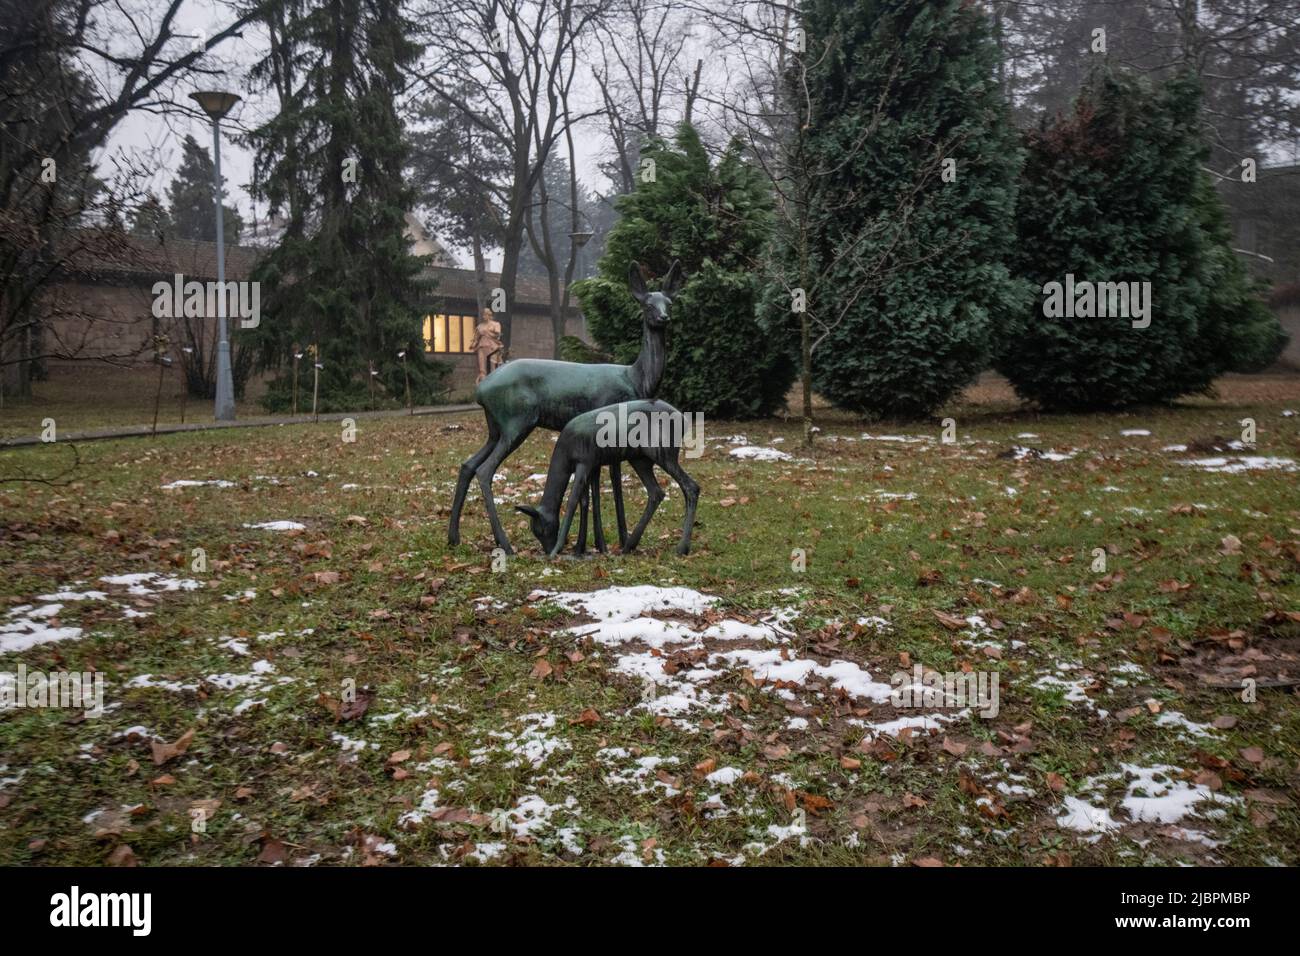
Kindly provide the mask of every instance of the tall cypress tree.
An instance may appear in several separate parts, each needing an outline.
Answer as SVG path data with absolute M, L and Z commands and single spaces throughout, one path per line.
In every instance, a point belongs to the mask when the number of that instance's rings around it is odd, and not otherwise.
M 797 52 L 790 68 L 798 74 L 791 100 L 804 104 L 788 145 L 788 194 L 797 211 L 787 217 L 776 251 L 777 277 L 766 298 L 772 313 L 799 311 L 793 294 L 802 291 L 810 321 L 812 384 L 822 395 L 843 408 L 872 415 L 911 417 L 927 414 L 955 394 L 987 366 L 994 319 L 1022 303 L 1027 291 L 1005 265 L 1011 249 L 1019 153 L 997 82 L 997 54 L 984 13 L 960 0 L 806 0 L 798 6 L 806 50 Z
M 130 215 L 130 229 L 133 235 L 146 236 L 161 243 L 169 234 L 175 234 L 175 229 L 167 209 L 156 196 L 150 193 Z
M 1199 132 L 1199 86 L 1192 76 L 1177 75 L 1157 90 L 1102 63 L 1093 73 L 1069 115 L 1059 117 L 1027 136 L 1028 155 L 1018 215 L 1018 268 L 1041 294 L 1014 318 L 997 365 L 1022 396 L 1057 409 L 1101 409 L 1164 401 L 1207 389 L 1226 370 L 1252 371 L 1272 361 L 1286 340 L 1275 317 L 1266 309 L 1229 244 L 1230 234 L 1220 201 L 1202 167 L 1208 153 Z M 1084 317 L 1077 306 L 1100 283 L 1149 284 L 1149 315 L 1135 317 L 1131 303 L 1127 314 Z M 1050 298 L 1073 276 L 1077 307 L 1057 308 Z M 1091 311 L 1096 314 L 1102 297 L 1095 295 Z
M 425 260 L 410 253 L 404 221 L 416 198 L 402 173 L 409 154 L 395 103 L 402 89 L 404 72 L 418 57 L 421 49 L 406 37 L 416 33 L 399 0 L 279 0 L 286 9 L 268 13 L 277 30 L 268 71 L 276 74 L 282 110 L 249 137 L 257 149 L 259 192 L 273 203 L 293 201 L 289 226 L 279 246 L 259 264 L 256 277 L 263 281 L 263 320 L 258 331 L 266 364 L 278 365 L 288 358 L 291 343 L 320 347 L 322 409 L 359 407 L 368 393 L 371 366 L 388 395 L 399 398 L 404 392 L 404 371 L 409 370 L 415 399 L 430 402 L 447 366 L 423 361 L 420 302 L 425 289 L 419 275 Z M 268 404 L 281 405 L 287 401 L 287 375 L 268 392 Z M 404 350 L 412 361 L 404 365 L 397 355 Z
M 652 275 L 665 275 L 673 261 L 679 259 L 687 280 L 674 302 L 667 338 L 666 367 L 658 395 L 683 410 L 728 419 L 766 416 L 782 403 L 794 375 L 787 348 L 755 316 L 760 284 L 759 258 L 770 235 L 772 200 L 768 185 L 758 170 L 745 161 L 735 143 L 713 164 L 694 129 L 684 124 L 672 145 L 652 139 L 641 153 L 642 171 L 634 191 L 615 200 L 621 218 L 610 232 L 597 276 L 574 285 L 592 335 L 621 362 L 632 362 L 642 341 L 641 311 L 626 287 L 629 263 L 637 261 Z
M 213 162 L 210 152 L 192 136 L 187 135 L 183 142 L 182 160 L 175 177 L 168 188 L 170 229 L 178 238 L 214 242 L 216 237 L 213 189 Z M 238 244 L 243 226 L 243 220 L 237 209 L 223 204 L 223 226 L 225 243 Z

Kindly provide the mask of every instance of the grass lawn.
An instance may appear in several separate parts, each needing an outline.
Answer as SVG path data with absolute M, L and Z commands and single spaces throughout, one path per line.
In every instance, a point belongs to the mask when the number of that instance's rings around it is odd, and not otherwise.
M 152 423 L 156 398 L 158 398 L 158 424 L 212 421 L 212 400 L 186 397 L 179 368 L 167 369 L 159 395 L 159 372 L 156 366 L 125 368 L 85 362 L 73 365 L 52 366 L 48 380 L 33 383 L 31 399 L 19 400 L 6 396 L 0 411 L 0 438 L 41 435 L 46 418 L 54 418 L 59 433 Z M 266 416 L 267 412 L 259 400 L 265 389 L 264 381 L 250 382 L 245 399 L 237 403 L 237 414 L 242 418 Z M 310 412 L 310 381 L 309 377 L 304 412 Z
M 1297 864 L 1300 860 L 1300 471 L 1300 414 L 1297 379 L 1232 383 L 1218 400 L 1114 417 L 1052 417 L 1014 411 L 1003 394 L 953 408 L 958 441 L 941 444 L 939 424 L 869 425 L 827 412 L 816 451 L 801 449 L 797 422 L 709 423 L 707 454 L 684 464 L 704 488 L 691 556 L 673 554 L 683 512 L 675 486 L 637 554 L 544 560 L 511 504 L 537 501 L 553 436 L 537 432 L 505 466 L 495 488 L 518 554 L 494 571 L 491 538 L 474 488 L 456 549 L 445 545 L 446 516 L 458 463 L 482 442 L 481 416 L 363 422 L 349 444 L 337 424 L 204 433 L 81 445 L 81 473 L 72 485 L 0 484 L 0 670 L 99 671 L 107 675 L 106 713 L 16 708 L 0 714 L 0 864 L 707 864 Z M 997 716 L 968 707 L 895 708 L 890 675 L 914 668 L 998 675 Z M 56 471 L 69 449 L 58 445 L 4 452 L 0 475 Z M 743 443 L 788 453 L 790 460 L 747 460 L 728 454 Z M 1256 449 L 1225 448 L 1247 416 L 1258 424 Z M 263 522 L 297 522 L 300 531 L 251 527 Z

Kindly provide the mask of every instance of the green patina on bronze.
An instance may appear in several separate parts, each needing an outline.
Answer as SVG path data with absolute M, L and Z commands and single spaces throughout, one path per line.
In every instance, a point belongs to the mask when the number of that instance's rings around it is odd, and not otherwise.
M 470 481 L 477 476 L 496 544 L 507 553 L 514 553 L 496 511 L 490 482 L 501 464 L 537 426 L 560 432 L 575 416 L 616 403 L 653 398 L 658 388 L 664 368 L 666 329 L 673 297 L 684 282 L 679 263 L 674 262 L 665 277 L 661 291 L 648 292 L 638 263 L 629 266 L 629 288 L 644 312 L 642 350 L 632 365 L 574 363 L 537 359 L 513 360 L 494 370 L 476 387 L 475 400 L 483 407 L 489 435 L 483 447 L 460 466 L 448 530 L 449 545 L 459 544 L 459 521 Z M 620 475 L 615 466 L 612 472 L 616 507 L 619 516 L 620 542 L 626 543 Z

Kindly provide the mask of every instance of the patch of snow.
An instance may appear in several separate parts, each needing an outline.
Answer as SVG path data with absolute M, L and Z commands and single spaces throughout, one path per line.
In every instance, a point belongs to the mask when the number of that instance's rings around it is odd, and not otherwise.
M 488 862 L 503 853 L 507 845 L 503 842 L 485 842 L 475 844 L 474 848 L 464 856 L 470 858 L 483 862 Z
M 879 702 L 889 700 L 893 690 L 892 685 L 871 680 L 870 674 L 854 663 L 843 660 L 834 660 L 826 666 L 807 659 L 786 660 L 781 650 L 744 650 L 714 654 L 709 659 L 710 666 L 719 661 L 749 668 L 756 679 L 799 683 L 803 683 L 811 676 L 820 677 L 852 696 Z
M 95 590 L 80 592 L 68 590 L 62 590 L 57 592 L 38 596 L 39 601 L 81 601 L 104 600 L 107 596 L 106 592 Z
M 1058 826 L 1080 832 L 1100 835 L 1117 829 L 1121 826 L 1111 815 L 1109 811 L 1102 807 L 1096 807 L 1077 797 L 1068 796 L 1064 798 L 1062 811 L 1056 819 Z
M 616 586 L 589 592 L 544 593 L 538 596 L 567 609 L 596 619 L 597 623 L 573 626 L 568 632 L 578 636 L 590 636 L 595 642 L 603 644 L 618 644 L 640 639 L 649 646 L 660 648 L 667 644 L 696 641 L 700 635 L 687 624 L 677 621 L 663 621 L 641 616 L 656 611 L 675 611 L 690 615 L 700 615 L 716 606 L 719 599 L 688 588 L 639 585 L 635 586 Z
M 523 714 L 517 719 L 526 726 L 516 735 L 507 731 L 493 731 L 489 735 L 506 742 L 501 747 L 512 759 L 507 762 L 506 767 L 529 765 L 538 770 L 554 752 L 570 749 L 569 744 L 562 739 L 551 736 L 543 732 L 556 726 L 555 714 L 544 713 Z M 472 757 L 486 757 L 493 748 L 484 747 L 471 751 Z
M 718 785 L 729 786 L 733 784 L 743 776 L 744 772 L 738 768 L 732 767 L 724 767 L 716 770 L 704 777 L 707 781 Z
M 406 826 L 418 825 L 423 822 L 426 817 L 440 809 L 438 802 L 439 798 L 439 790 L 430 788 L 423 793 L 420 804 L 403 814 L 398 818 L 399 825 Z
M 62 610 L 62 605 L 57 603 L 35 607 L 31 605 L 21 605 L 10 610 L 0 625 L 0 653 L 9 653 L 23 651 L 42 644 L 79 639 L 84 633 L 80 627 L 51 626 L 48 622 Z
M 1193 737 L 1217 737 L 1217 731 L 1209 724 L 1203 724 L 1192 721 L 1180 712 L 1174 711 L 1164 711 L 1157 715 L 1155 722 L 1157 726 L 1173 726 Z
M 885 632 L 892 629 L 892 625 L 889 621 L 882 617 L 876 616 L 865 616 L 857 619 L 856 624 L 861 627 L 865 627 L 877 632 Z
M 1182 460 L 1177 463 L 1213 473 L 1238 473 L 1255 470 L 1270 470 L 1295 471 L 1297 466 L 1294 460 L 1280 457 L 1252 456 L 1239 456 L 1234 458 L 1220 457 Z
M 662 866 L 664 862 L 664 854 L 662 849 L 656 847 L 649 854 L 650 863 L 648 865 L 643 855 L 643 851 L 633 837 L 624 835 L 620 840 L 619 844 L 622 848 L 622 852 L 612 860 L 612 864 L 630 867 L 643 867 L 647 865 Z
M 741 459 L 765 461 L 784 461 L 791 460 L 792 456 L 775 448 L 747 445 L 733 448 L 728 452 L 731 457 Z
M 928 443 L 934 440 L 931 436 L 890 435 L 872 435 L 868 433 L 863 433 L 859 438 L 864 441 L 879 441 L 899 443 Z
M 1237 798 L 1216 795 L 1209 787 L 1177 779 L 1178 768 L 1162 765 L 1145 768 L 1130 764 L 1122 764 L 1124 772 L 1134 777 L 1121 804 L 1134 821 L 1147 821 L 1167 824 L 1176 823 L 1192 811 L 1195 805 L 1204 801 L 1231 803 L 1239 802 Z
M 99 580 L 104 583 L 126 587 L 129 594 L 140 596 L 147 596 L 164 592 L 172 592 L 182 590 L 196 590 L 202 587 L 201 582 L 191 579 L 183 579 L 170 575 L 153 572 L 139 572 L 126 574 L 101 576 Z
M 1050 449 L 1040 452 L 1035 449 L 1022 446 L 1012 446 L 1012 458 L 1017 461 L 1034 458 L 1050 461 L 1063 461 L 1071 459 L 1078 453 L 1074 452 L 1064 453 Z
M 563 804 L 548 804 L 546 800 L 534 793 L 520 797 L 515 806 L 504 815 L 506 823 L 516 837 L 536 838 L 537 832 L 552 828 L 551 817 L 559 810 L 573 810 L 577 805 L 576 797 L 568 796 Z M 573 846 L 577 851 L 581 852 L 580 847 Z
M 939 729 L 944 724 L 967 717 L 970 713 L 969 708 L 953 713 L 934 713 L 902 717 L 892 720 L 873 724 L 869 724 L 857 719 L 850 719 L 848 723 L 863 727 L 867 734 L 874 736 L 884 735 L 898 738 L 900 732 L 906 729 L 927 731 L 931 729 Z
M 378 750 L 378 743 L 370 742 L 360 739 L 351 738 L 339 732 L 335 732 L 331 734 L 331 739 L 338 743 L 343 751 L 347 753 L 359 753 L 363 752 L 367 749 Z

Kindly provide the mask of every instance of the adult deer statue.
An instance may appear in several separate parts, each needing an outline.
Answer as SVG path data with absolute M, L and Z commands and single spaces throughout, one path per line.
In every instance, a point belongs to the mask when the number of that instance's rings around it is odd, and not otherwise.
M 647 291 L 639 263 L 630 263 L 628 275 L 629 289 L 642 308 L 643 334 L 641 351 L 632 365 L 577 363 L 537 359 L 511 360 L 490 373 L 476 388 L 475 401 L 483 407 L 489 434 L 484 446 L 460 466 L 448 530 L 448 543 L 459 544 L 459 521 L 470 481 L 477 476 L 496 544 L 508 554 L 514 553 L 496 511 L 491 484 L 498 467 L 538 427 L 560 432 L 575 416 L 614 403 L 653 398 L 663 374 L 665 355 L 665 336 L 672 300 L 684 282 L 679 262 L 673 261 L 659 292 Z M 611 468 L 622 543 L 626 542 L 621 495 L 621 475 Z

